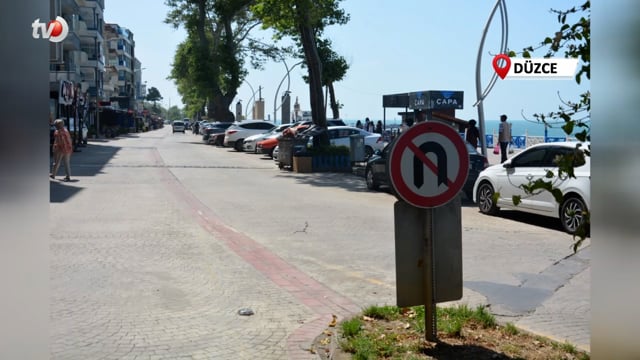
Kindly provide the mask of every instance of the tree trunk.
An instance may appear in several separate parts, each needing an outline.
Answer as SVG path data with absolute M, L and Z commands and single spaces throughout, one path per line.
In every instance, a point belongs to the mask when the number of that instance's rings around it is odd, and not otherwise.
M 335 91 L 333 86 L 333 82 L 329 82 L 328 86 L 329 92 L 330 104 L 332 111 L 333 115 L 333 119 L 338 119 L 340 118 L 339 109 L 339 105 L 336 100 L 335 95 Z
M 322 85 L 322 64 L 317 50 L 314 31 L 310 25 L 301 25 L 300 28 L 301 37 L 306 63 L 309 73 L 310 102 L 313 120 L 315 124 L 322 127 L 326 127 L 326 114 L 324 111 L 324 99 Z M 306 12 L 303 16 L 308 19 L 308 15 Z
M 217 94 L 211 102 L 213 109 L 212 117 L 215 121 L 226 122 L 233 122 L 235 119 L 235 115 L 229 109 L 230 106 L 235 96 L 221 94 Z
M 317 50 L 314 31 L 311 26 L 307 25 L 300 25 L 300 31 L 302 43 L 309 74 L 310 102 L 313 122 L 316 126 L 327 129 L 326 114 L 324 106 L 324 100 L 322 84 L 322 64 Z M 329 146 L 330 142 L 327 131 L 323 131 L 318 136 L 314 136 L 314 147 L 320 147 Z M 309 24 L 308 12 L 304 12 L 302 15 L 306 21 L 303 23 Z

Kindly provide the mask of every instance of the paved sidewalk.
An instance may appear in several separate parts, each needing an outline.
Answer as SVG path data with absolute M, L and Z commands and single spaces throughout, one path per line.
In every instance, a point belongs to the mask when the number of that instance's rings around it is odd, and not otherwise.
M 167 136 L 160 131 L 92 143 L 72 158 L 72 183 L 51 182 L 51 351 L 53 359 L 314 359 L 308 348 L 336 314 L 340 320 L 373 303 L 392 304 L 396 301 L 391 216 L 393 199 L 388 194 L 367 192 L 361 179 L 345 174 L 294 174 L 276 171 L 272 161 L 213 147 L 197 146 L 199 136 Z M 463 303 L 489 305 L 529 331 L 588 346 L 589 285 L 588 250 L 575 257 L 570 256 L 570 238 L 556 231 L 500 218 L 477 216 L 477 208 L 469 205 L 463 208 L 465 285 Z M 541 294 L 529 310 L 508 314 L 519 308 L 512 298 L 495 298 L 496 292 L 473 287 L 482 281 Z M 256 313 L 248 318 L 237 315 L 238 309 L 250 306 Z M 285 196 L 295 200 L 274 212 L 274 204 Z M 185 157 L 185 148 L 195 152 Z M 268 185 L 269 193 L 259 190 Z

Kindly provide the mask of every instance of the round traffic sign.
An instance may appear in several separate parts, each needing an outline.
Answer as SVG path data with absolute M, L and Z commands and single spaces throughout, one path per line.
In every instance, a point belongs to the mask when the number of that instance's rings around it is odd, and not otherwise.
M 434 121 L 427 121 L 416 124 L 403 133 L 397 140 L 390 152 L 389 161 L 389 171 L 390 183 L 399 198 L 414 206 L 422 208 L 431 208 L 444 205 L 456 196 L 465 184 L 468 175 L 469 165 L 469 155 L 464 141 L 458 132 L 448 125 Z

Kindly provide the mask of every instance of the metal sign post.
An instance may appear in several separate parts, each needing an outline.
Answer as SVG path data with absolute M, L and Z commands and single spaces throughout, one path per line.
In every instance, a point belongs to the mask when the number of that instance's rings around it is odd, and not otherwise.
M 424 210 L 425 228 L 424 255 L 424 271 L 425 307 L 425 339 L 434 343 L 437 339 L 437 321 L 435 301 L 435 270 L 434 253 L 433 249 L 434 245 L 433 233 L 433 213 L 431 209 Z
M 396 247 L 397 302 L 399 307 L 425 305 L 425 340 L 437 342 L 437 330 L 436 303 L 461 299 L 462 293 L 461 205 L 459 194 L 468 176 L 469 156 L 464 142 L 458 133 L 448 125 L 432 121 L 426 121 L 415 125 L 401 135 L 390 151 L 388 165 L 392 188 L 399 200 L 394 207 Z

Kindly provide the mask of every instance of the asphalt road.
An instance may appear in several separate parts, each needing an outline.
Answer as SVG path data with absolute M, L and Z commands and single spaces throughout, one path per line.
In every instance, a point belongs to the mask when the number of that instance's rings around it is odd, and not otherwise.
M 335 315 L 342 319 L 370 304 L 395 304 L 395 270 L 393 216 L 394 197 L 388 193 L 367 191 L 363 180 L 350 174 L 299 174 L 278 170 L 273 161 L 260 156 L 202 144 L 199 135 L 172 133 L 170 128 L 108 140 L 96 140 L 71 158 L 74 183 L 51 182 L 51 353 L 53 359 L 177 359 L 250 359 L 315 358 L 307 350 L 310 342 Z M 561 231 L 557 220 L 505 211 L 498 217 L 483 216 L 471 202 L 462 200 L 464 296 L 461 301 L 473 306 L 484 303 L 503 320 L 531 331 L 571 342 L 584 349 L 589 349 L 589 241 L 576 256 L 571 251 L 572 238 Z M 254 316 L 241 316 L 236 313 L 243 308 L 253 309 Z

